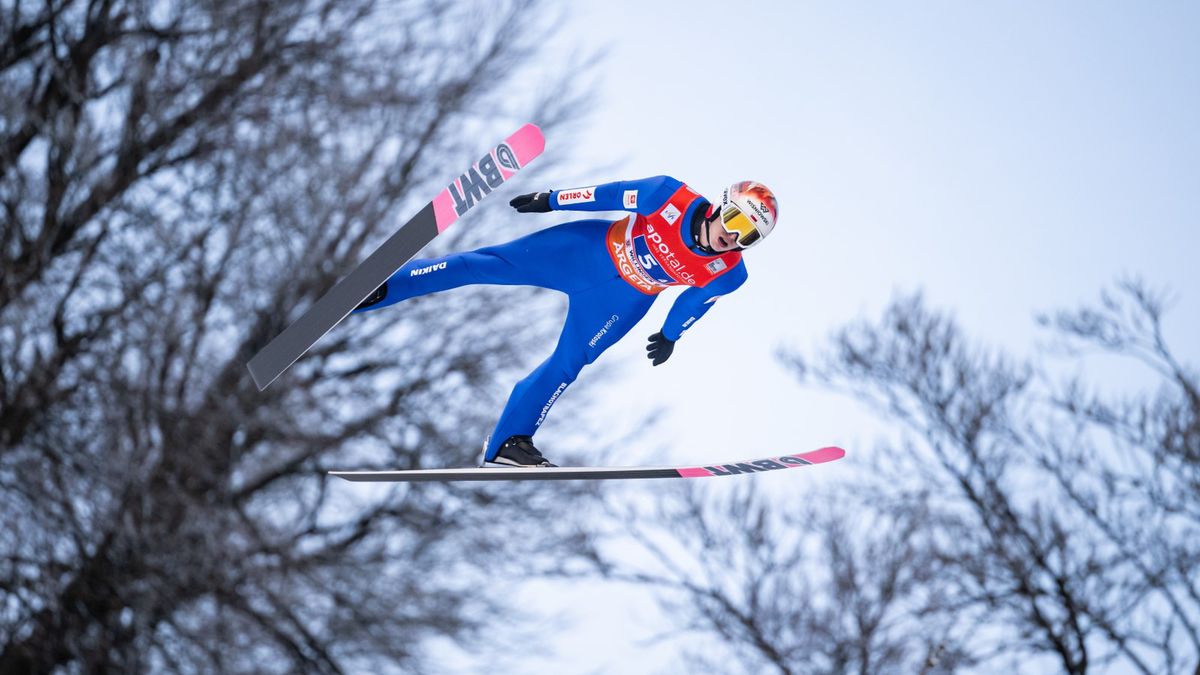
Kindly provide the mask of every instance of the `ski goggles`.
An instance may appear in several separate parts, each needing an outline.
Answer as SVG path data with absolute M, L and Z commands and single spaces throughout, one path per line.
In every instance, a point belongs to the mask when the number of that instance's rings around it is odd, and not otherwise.
M 721 217 L 722 225 L 727 233 L 737 235 L 737 244 L 743 248 L 748 248 L 762 238 L 758 229 L 744 213 L 735 204 L 726 204 L 721 209 Z

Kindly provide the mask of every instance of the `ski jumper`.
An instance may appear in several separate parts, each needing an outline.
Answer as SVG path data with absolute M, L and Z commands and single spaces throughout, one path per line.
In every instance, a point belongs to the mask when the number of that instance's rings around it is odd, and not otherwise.
M 413 259 L 388 279 L 383 300 L 355 312 L 372 311 L 413 297 L 473 284 L 528 285 L 558 290 L 568 295 L 569 305 L 565 323 L 553 353 L 514 388 L 487 445 L 485 459 L 492 460 L 505 440 L 515 435 L 533 436 L 554 404 L 586 365 L 618 341 L 643 317 L 661 291 L 675 285 L 689 286 L 677 297 L 661 329 L 664 336 L 673 341 L 709 310 L 716 299 L 737 289 L 748 277 L 739 251 L 707 255 L 692 241 L 692 219 L 705 216 L 710 202 L 673 177 L 659 176 L 550 193 L 551 210 L 602 211 L 628 211 L 632 214 L 618 220 L 582 220 L 556 225 L 507 243 L 432 259 Z

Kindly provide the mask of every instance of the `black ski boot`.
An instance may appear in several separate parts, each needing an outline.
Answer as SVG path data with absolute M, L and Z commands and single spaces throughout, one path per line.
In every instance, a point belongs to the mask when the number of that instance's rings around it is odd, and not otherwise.
M 374 292 L 360 303 L 355 309 L 360 310 L 368 308 L 377 304 L 386 298 L 388 287 L 386 280 L 382 285 L 377 288 Z
M 516 435 L 506 440 L 499 449 L 497 454 L 491 461 L 485 460 L 482 466 L 486 468 L 513 468 L 554 467 L 557 466 L 548 461 L 532 443 L 532 436 Z

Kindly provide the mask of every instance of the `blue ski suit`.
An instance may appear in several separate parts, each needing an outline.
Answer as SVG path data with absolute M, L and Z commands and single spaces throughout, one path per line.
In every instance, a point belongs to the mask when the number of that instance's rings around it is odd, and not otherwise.
M 740 253 L 706 254 L 694 245 L 691 228 L 693 217 L 706 215 L 710 203 L 675 178 L 660 176 L 549 193 L 551 210 L 628 211 L 635 214 L 619 220 L 582 220 L 556 225 L 510 242 L 432 259 L 413 259 L 388 279 L 383 299 L 355 312 L 372 311 L 418 296 L 472 284 L 529 285 L 561 291 L 569 297 L 569 309 L 554 352 L 514 388 L 487 445 L 485 459 L 492 460 L 505 440 L 515 435 L 533 436 L 554 404 L 586 365 L 623 337 L 646 313 L 661 290 L 673 285 L 689 285 L 675 301 L 661 330 L 666 339 L 678 340 L 684 331 L 709 310 L 716 299 L 735 290 L 748 278 Z

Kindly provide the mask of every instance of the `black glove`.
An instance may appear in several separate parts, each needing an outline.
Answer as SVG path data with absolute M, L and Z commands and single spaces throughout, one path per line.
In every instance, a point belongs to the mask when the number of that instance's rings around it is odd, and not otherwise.
M 657 332 L 649 337 L 649 343 L 646 349 L 648 358 L 652 360 L 654 366 L 657 366 L 665 362 L 671 355 L 674 349 L 675 341 L 665 338 L 662 332 Z
M 524 213 L 543 213 L 551 211 L 549 200 L 550 196 L 550 192 L 539 192 L 520 195 L 510 200 L 509 204 L 519 212 Z

